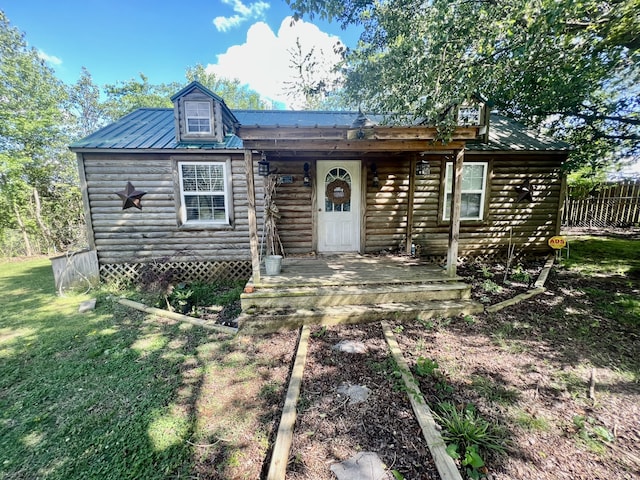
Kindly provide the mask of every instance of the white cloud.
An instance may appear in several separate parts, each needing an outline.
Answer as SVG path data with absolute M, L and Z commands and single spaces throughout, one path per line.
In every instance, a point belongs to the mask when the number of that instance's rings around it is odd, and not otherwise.
M 53 65 L 61 65 L 63 62 L 60 58 L 55 56 L 46 54 L 43 50 L 38 50 L 38 57 L 45 61 Z
M 213 23 L 218 31 L 225 32 L 233 28 L 238 26 L 244 22 L 249 20 L 253 20 L 263 18 L 264 14 L 271 5 L 263 1 L 260 1 L 246 5 L 240 0 L 222 0 L 223 3 L 231 6 L 236 14 L 229 17 L 219 16 L 213 19 Z
M 289 108 L 301 108 L 304 102 L 303 98 L 289 98 L 286 93 L 287 82 L 293 82 L 297 78 L 291 66 L 291 53 L 296 47 L 296 40 L 299 39 L 304 56 L 314 48 L 314 59 L 317 63 L 317 73 L 326 76 L 331 69 L 341 58 L 334 51 L 334 46 L 341 40 L 337 37 L 323 32 L 315 25 L 302 21 L 293 22 L 291 17 L 287 17 L 282 22 L 276 35 L 265 22 L 257 22 L 250 27 L 244 44 L 232 46 L 224 53 L 218 55 L 216 64 L 207 65 L 206 70 L 220 77 L 239 80 L 257 92 L 263 97 L 275 102 L 284 104 Z

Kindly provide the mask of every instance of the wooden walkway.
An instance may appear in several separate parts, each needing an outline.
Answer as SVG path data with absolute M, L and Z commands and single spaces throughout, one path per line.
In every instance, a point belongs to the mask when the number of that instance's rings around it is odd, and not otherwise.
M 277 288 L 313 286 L 331 286 L 340 285 L 344 286 L 385 284 L 390 285 L 418 283 L 445 282 L 460 279 L 448 277 L 444 268 L 433 264 L 422 262 L 420 260 L 405 256 L 345 255 L 335 255 L 304 258 L 284 258 L 281 273 L 277 276 L 266 276 L 262 272 L 260 282 L 255 287 Z

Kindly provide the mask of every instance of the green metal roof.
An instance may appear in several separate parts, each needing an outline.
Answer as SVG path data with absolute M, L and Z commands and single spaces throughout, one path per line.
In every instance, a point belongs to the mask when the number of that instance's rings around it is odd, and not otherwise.
M 230 149 L 243 149 L 242 139 L 235 135 L 227 135 L 223 142 L 204 142 L 192 141 L 179 143 L 176 139 L 174 113 L 174 109 L 141 108 L 125 116 L 119 120 L 70 145 L 71 150 L 92 149 L 197 149 L 201 150 Z M 336 111 L 238 110 L 232 111 L 240 125 L 247 126 L 291 127 L 352 127 L 356 121 L 362 121 L 362 112 Z M 533 131 L 526 129 L 523 125 L 503 116 L 492 114 L 489 129 L 489 143 L 467 142 L 467 150 L 476 151 L 570 151 L 570 145 L 544 137 Z M 384 117 L 378 115 L 366 115 L 367 122 L 380 123 Z

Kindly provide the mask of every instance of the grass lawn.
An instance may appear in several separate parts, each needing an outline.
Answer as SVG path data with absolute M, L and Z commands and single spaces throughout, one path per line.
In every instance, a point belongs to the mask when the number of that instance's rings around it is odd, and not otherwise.
M 88 295 L 56 296 L 50 262 L 44 259 L 0 263 L 0 415 L 0 479 L 65 479 L 258 478 L 268 449 L 288 371 L 288 363 L 295 346 L 295 336 L 235 338 L 127 309 L 112 301 L 106 293 L 98 293 L 97 309 L 80 315 L 77 307 Z

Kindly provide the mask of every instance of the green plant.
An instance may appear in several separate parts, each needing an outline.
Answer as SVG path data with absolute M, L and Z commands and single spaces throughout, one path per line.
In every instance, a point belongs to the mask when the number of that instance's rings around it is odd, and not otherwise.
M 394 480 L 405 480 L 405 478 L 401 473 L 394 469 L 395 470 L 391 470 L 391 472 L 394 478 Z
M 456 444 L 451 444 L 447 446 L 446 452 L 455 460 L 460 460 L 461 465 L 465 470 L 467 477 L 476 480 L 480 479 L 483 472 L 480 470 L 486 465 L 479 453 L 477 445 L 469 445 L 465 447 L 462 453 L 459 453 L 459 446 Z
M 415 369 L 415 373 L 420 376 L 426 377 L 427 376 L 433 376 L 435 371 L 439 368 L 437 361 L 426 358 L 421 356 L 416 360 Z
M 596 420 L 592 417 L 588 416 L 576 415 L 572 418 L 572 422 L 578 437 L 587 447 L 596 453 L 601 454 L 605 453 L 607 444 L 612 442 L 616 439 L 609 430 L 602 426 L 596 424 Z
M 504 453 L 504 439 L 494 426 L 480 416 L 472 404 L 468 404 L 460 409 L 450 402 L 442 402 L 436 405 L 434 416 L 443 429 L 443 439 L 450 445 L 449 449 L 460 457 L 464 455 L 462 462 L 468 462 L 464 466 L 469 467 L 472 473 L 466 472 L 473 478 L 474 473 L 479 473 L 474 465 L 479 463 L 480 452 L 486 453 L 491 452 Z
M 532 278 L 530 273 L 524 269 L 524 267 L 519 263 L 513 270 L 511 277 L 510 275 L 511 280 L 528 284 L 531 283 Z
M 498 284 L 491 280 L 488 279 L 483 282 L 481 287 L 484 292 L 494 294 L 498 294 L 502 292 L 502 286 L 498 285 Z
M 472 325 L 475 324 L 476 320 L 474 316 L 468 314 L 464 316 L 463 319 L 468 325 Z
M 327 328 L 326 326 L 322 326 L 321 328 L 311 334 L 312 337 L 315 338 L 321 338 L 325 336 L 327 332 Z
M 482 275 L 485 279 L 489 279 L 494 277 L 494 273 L 490 270 L 488 266 L 484 265 L 482 265 L 480 270 Z

